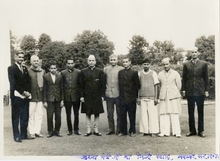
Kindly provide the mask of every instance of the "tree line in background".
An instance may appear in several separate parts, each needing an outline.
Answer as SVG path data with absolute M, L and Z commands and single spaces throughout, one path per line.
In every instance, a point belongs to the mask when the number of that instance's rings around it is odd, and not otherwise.
M 85 30 L 81 34 L 77 34 L 72 43 L 67 44 L 62 41 L 53 41 L 49 35 L 42 33 L 37 41 L 32 35 L 25 35 L 21 40 L 17 40 L 10 30 L 11 55 L 12 63 L 14 62 L 14 54 L 17 50 L 14 44 L 19 44 L 20 48 L 25 54 L 26 60 L 26 64 L 30 66 L 30 56 L 37 53 L 39 57 L 42 61 L 42 67 L 48 72 L 48 65 L 51 60 L 56 60 L 59 70 L 64 70 L 66 63 L 66 59 L 69 57 L 74 57 L 75 61 L 75 68 L 81 69 L 87 66 L 87 59 L 88 55 L 92 54 L 96 56 L 97 62 L 97 66 L 101 68 L 109 64 L 108 63 L 109 56 L 113 53 L 114 49 L 114 43 L 108 40 L 107 36 L 99 30 L 95 31 Z M 171 60 L 172 68 L 176 69 L 182 75 L 182 63 L 184 59 L 188 60 L 191 59 L 190 54 L 190 50 L 185 50 L 181 48 L 175 48 L 175 46 L 172 42 L 167 40 L 163 41 L 155 40 L 151 46 L 144 37 L 139 35 L 134 35 L 129 42 L 128 53 L 123 53 L 119 54 L 119 65 L 122 65 L 122 60 L 124 56 L 130 55 L 133 66 L 136 70 L 140 70 L 141 66 L 142 60 L 147 57 L 151 59 L 153 64 L 152 68 L 157 72 L 162 71 L 161 60 L 165 57 L 169 57 Z M 215 37 L 216 36 L 212 35 L 207 37 L 203 36 L 200 37 L 195 40 L 195 45 L 198 49 L 200 59 L 207 61 L 209 64 L 209 71 L 210 81 L 213 86 L 213 82 L 215 82 Z

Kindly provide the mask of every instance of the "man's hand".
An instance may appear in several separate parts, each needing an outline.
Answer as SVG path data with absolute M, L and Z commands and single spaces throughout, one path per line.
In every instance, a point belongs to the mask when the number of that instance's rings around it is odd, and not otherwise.
M 64 106 L 64 104 L 63 99 L 60 103 L 60 107 L 63 108 Z
M 209 97 L 209 92 L 207 91 L 205 91 L 205 96 L 208 97 Z
M 43 102 L 45 103 L 43 105 L 46 110 L 48 106 L 47 102 Z
M 158 100 L 155 96 L 154 101 L 154 105 L 157 105 L 158 104 Z
M 182 96 L 185 97 L 185 91 L 182 91 Z
M 81 102 L 85 102 L 84 97 L 81 97 L 80 100 Z
M 24 97 L 25 95 L 25 98 L 31 97 L 29 96 L 31 95 L 28 91 L 24 91 L 23 94 Z

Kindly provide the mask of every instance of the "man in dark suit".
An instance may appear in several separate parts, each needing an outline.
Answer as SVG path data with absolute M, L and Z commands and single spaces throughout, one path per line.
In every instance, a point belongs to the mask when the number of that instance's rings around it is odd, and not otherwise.
M 88 58 L 88 63 L 89 67 L 82 70 L 80 74 L 80 97 L 81 95 L 80 101 L 83 102 L 82 109 L 81 113 L 86 113 L 86 115 L 87 133 L 83 136 L 89 136 L 92 134 L 91 129 L 91 115 L 94 114 L 94 130 L 93 134 L 97 136 L 101 136 L 101 133 L 99 133 L 98 128 L 99 118 L 99 114 L 104 112 L 102 101 L 103 98 L 105 93 L 106 86 L 105 79 L 105 75 L 103 71 L 102 70 L 95 67 L 96 61 L 95 56 L 91 54 Z
M 62 78 L 61 74 L 57 72 L 57 67 L 55 62 L 52 62 L 49 67 L 49 71 L 51 71 L 44 75 L 44 81 L 43 86 L 44 90 L 44 94 L 43 98 L 44 106 L 47 110 L 47 118 L 48 134 L 47 136 L 48 138 L 53 136 L 54 135 L 60 137 L 62 137 L 61 133 L 60 135 L 61 119 L 61 108 L 63 107 L 63 103 L 62 84 Z M 53 130 L 53 115 L 55 112 L 55 127 Z
M 138 91 L 140 87 L 140 83 L 137 71 L 131 69 L 131 62 L 130 58 L 124 58 L 123 61 L 123 65 L 125 69 L 119 71 L 119 89 L 120 109 L 120 115 L 121 119 L 120 130 L 121 133 L 117 136 L 120 136 L 127 135 L 127 111 L 128 113 L 130 123 L 130 127 L 129 132 L 131 137 L 134 137 L 136 132 L 135 124 L 136 120 L 136 100 L 138 97 Z
M 182 88 L 183 96 L 186 96 L 188 104 L 189 125 L 189 128 L 190 132 L 186 135 L 187 137 L 191 136 L 196 135 L 195 122 L 194 115 L 195 103 L 197 104 L 198 116 L 198 135 L 201 137 L 205 137 L 204 130 L 204 103 L 205 95 L 207 98 L 209 94 L 208 91 L 208 64 L 205 62 L 198 59 L 198 55 L 199 53 L 195 49 L 191 51 L 191 53 L 192 59 L 189 61 L 183 64 L 183 69 Z
M 14 65 L 8 67 L 8 75 L 10 86 L 10 94 L 12 109 L 12 120 L 13 136 L 15 141 L 18 142 L 23 142 L 20 140 L 24 139 L 28 139 L 27 130 L 29 114 L 29 99 L 27 99 L 31 97 L 31 95 L 29 92 L 30 87 L 29 86 L 29 78 L 28 74 L 27 69 L 26 67 L 22 65 L 24 61 L 24 53 L 20 52 L 17 52 L 15 56 L 15 61 L 16 61 Z M 20 124 L 20 131 L 19 128 L 19 122 Z
M 73 58 L 68 58 L 67 61 L 67 69 L 66 69 L 61 72 L 63 80 L 63 84 L 64 104 L 66 110 L 67 124 L 69 133 L 66 135 L 72 135 L 73 133 L 72 129 L 71 114 L 72 107 L 73 107 L 74 117 L 74 134 L 78 135 L 82 135 L 81 134 L 79 131 L 79 110 L 80 106 L 79 89 L 79 76 L 80 70 L 74 68 L 75 64 Z

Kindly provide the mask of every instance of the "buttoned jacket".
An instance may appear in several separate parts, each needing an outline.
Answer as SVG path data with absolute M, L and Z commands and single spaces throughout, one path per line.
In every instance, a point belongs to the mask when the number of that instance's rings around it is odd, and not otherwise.
M 104 72 L 106 76 L 106 91 L 105 93 L 106 97 L 112 98 L 116 98 L 119 97 L 119 89 L 118 72 L 123 69 L 125 68 L 122 67 L 117 65 L 115 66 L 110 66 L 112 65 L 108 66 L 104 68 Z
M 198 96 L 205 95 L 205 91 L 208 91 L 209 88 L 208 83 L 208 64 L 205 62 L 200 60 L 199 59 L 195 65 L 191 60 L 183 64 L 183 72 L 182 87 L 182 91 L 185 91 L 186 96 Z
M 119 95 L 120 101 L 123 101 L 123 103 L 130 103 L 134 101 L 138 98 L 138 91 L 140 87 L 140 83 L 138 75 L 138 72 L 130 68 L 128 69 L 124 69 L 120 71 L 119 72 Z
M 72 101 L 74 102 L 79 101 L 79 78 L 80 70 L 74 68 L 72 71 L 70 71 L 67 69 L 62 71 L 61 73 L 63 81 L 63 87 L 64 101 Z
M 171 100 L 171 99 L 180 98 L 181 96 L 180 92 L 181 88 L 181 78 L 178 72 L 172 69 L 170 69 L 167 73 L 165 70 L 161 71 L 158 75 L 158 79 L 160 83 L 161 87 L 160 90 L 159 99 L 164 100 L 166 97 Z
M 27 69 L 26 67 L 23 67 L 23 74 L 22 72 L 16 64 L 13 65 L 8 67 L 8 75 L 10 86 L 10 98 L 14 98 L 15 96 L 14 97 L 14 92 L 15 90 L 21 94 L 22 95 L 24 91 L 26 91 L 30 92 L 30 81 Z
M 62 75 L 60 73 L 56 73 L 55 76 L 55 82 L 53 82 L 50 72 L 49 72 L 43 76 L 44 80 L 43 84 L 44 92 L 43 91 L 44 95 L 43 100 L 45 103 L 46 101 L 49 102 L 53 102 L 58 101 L 58 102 L 62 100 L 63 100 L 63 95 L 62 90 L 63 92 L 62 88 L 63 86 L 62 79 Z

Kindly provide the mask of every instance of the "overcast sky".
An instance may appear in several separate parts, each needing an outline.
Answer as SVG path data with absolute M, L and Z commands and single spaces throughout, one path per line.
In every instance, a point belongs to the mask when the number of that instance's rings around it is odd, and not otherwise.
M 9 27 L 18 39 L 25 35 L 33 35 L 37 40 L 42 32 L 51 36 L 52 41 L 64 41 L 67 43 L 71 43 L 76 35 L 82 33 L 83 30 L 101 30 L 115 45 L 115 54 L 127 54 L 128 52 L 129 41 L 133 35 L 139 35 L 144 36 L 151 46 L 155 40 L 163 41 L 166 40 L 171 40 L 174 44 L 176 48 L 181 47 L 187 50 L 193 48 L 196 38 L 197 38 L 203 35 L 207 36 L 216 34 L 218 15 L 218 0 L 58 0 L 42 0 L 21 0 L 17 1 L 7 0 L 0 0 L 1 6 L 0 8 L 6 13 L 4 17 L 9 19 Z

